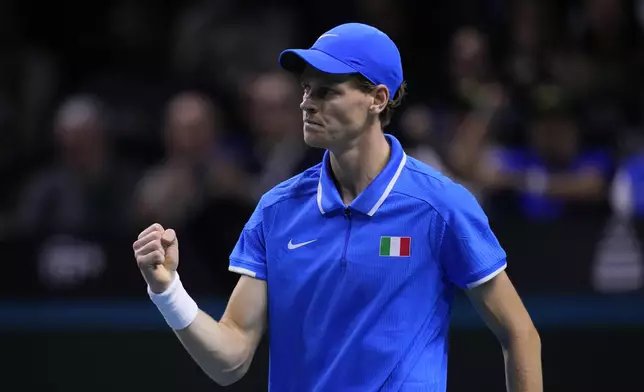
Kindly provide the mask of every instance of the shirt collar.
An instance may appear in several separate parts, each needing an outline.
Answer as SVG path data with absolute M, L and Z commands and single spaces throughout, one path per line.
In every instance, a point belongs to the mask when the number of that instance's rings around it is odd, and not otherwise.
M 407 159 L 406 155 L 399 141 L 391 135 L 385 133 L 385 137 L 391 146 L 391 153 L 389 161 L 383 169 L 349 206 L 353 210 L 360 212 L 372 217 L 384 202 L 392 190 L 398 179 Z M 330 154 L 328 150 L 324 154 L 317 191 L 317 202 L 319 210 L 322 214 L 326 214 L 341 209 L 345 207 L 339 192 L 336 187 L 333 178 L 330 163 Z

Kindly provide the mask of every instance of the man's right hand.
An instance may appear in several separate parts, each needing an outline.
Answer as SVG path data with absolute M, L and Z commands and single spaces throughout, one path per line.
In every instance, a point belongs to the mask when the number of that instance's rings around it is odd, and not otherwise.
M 178 241 L 175 231 L 171 229 L 166 230 L 159 224 L 155 223 L 147 228 L 139 234 L 138 238 L 133 245 L 136 260 L 144 278 L 153 293 L 161 293 L 165 291 L 173 281 L 178 265 L 179 260 L 178 251 Z

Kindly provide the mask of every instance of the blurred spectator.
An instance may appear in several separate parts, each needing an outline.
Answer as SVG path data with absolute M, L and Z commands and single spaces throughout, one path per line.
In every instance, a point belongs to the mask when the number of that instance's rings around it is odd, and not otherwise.
M 63 103 L 56 115 L 54 129 L 58 152 L 56 161 L 32 178 L 24 192 L 18 212 L 18 225 L 22 233 L 29 235 L 56 234 L 63 233 L 74 235 L 91 235 L 98 236 L 115 232 L 127 226 L 129 213 L 128 205 L 133 176 L 125 167 L 111 159 L 109 136 L 105 134 L 106 116 L 100 104 L 96 99 L 85 96 L 76 96 L 70 98 Z
M 595 290 L 607 293 L 634 291 L 644 287 L 644 253 L 642 249 L 643 244 L 638 237 L 638 225 L 641 230 L 644 214 L 644 156 L 642 149 L 641 137 L 624 138 L 634 145 L 629 147 L 637 151 L 626 158 L 618 167 L 610 188 L 609 199 L 613 214 L 605 229 L 604 235 L 597 245 L 595 258 L 592 271 L 592 280 Z
M 224 128 L 224 120 L 219 107 L 208 97 L 195 91 L 187 91 L 174 96 L 167 105 L 163 133 L 166 155 L 156 167 L 151 168 L 141 179 L 136 194 L 136 208 L 139 227 L 146 227 L 155 222 L 176 230 L 181 236 L 183 274 L 188 276 L 195 288 L 221 289 L 222 293 L 231 288 L 233 276 L 227 273 L 228 252 L 233 248 L 239 232 L 254 206 L 255 200 L 250 190 L 251 179 L 241 166 L 241 155 L 229 138 Z
M 527 217 L 538 220 L 560 218 L 577 206 L 589 205 L 595 208 L 605 202 L 607 185 L 612 173 L 613 165 L 610 153 L 605 149 L 585 148 L 577 121 L 568 107 L 537 108 L 528 126 L 527 146 L 515 148 L 503 147 L 492 150 L 488 158 L 482 162 L 478 174 L 478 179 L 486 189 L 493 191 L 510 191 L 515 193 L 518 198 L 519 209 Z
M 302 115 L 299 109 L 299 93 L 297 85 L 290 75 L 280 72 L 261 73 L 250 82 L 242 94 L 243 100 L 242 109 L 252 141 L 247 154 L 248 159 L 247 166 L 256 178 L 253 183 L 252 192 L 256 199 L 276 184 L 287 179 L 303 170 L 320 162 L 324 151 L 308 147 L 303 141 L 302 126 Z
M 271 6 L 258 2 L 251 5 L 229 0 L 216 1 L 198 1 L 184 10 L 176 20 L 172 42 L 173 66 L 182 78 L 208 85 L 213 85 L 226 93 L 233 93 L 248 81 L 255 73 L 268 71 L 277 68 L 276 54 L 294 43 L 294 10 L 277 4 Z
M 473 27 L 463 27 L 456 32 L 452 38 L 450 50 L 449 67 L 453 91 L 456 95 L 457 103 L 469 106 L 475 106 L 481 104 L 480 100 L 485 97 L 480 92 L 488 85 L 496 82 L 497 76 L 493 74 L 489 56 L 489 45 L 484 35 L 477 29 Z
M 613 279 L 620 274 L 636 275 L 619 260 L 636 260 L 634 232 L 644 239 L 643 157 L 633 141 L 623 141 L 629 151 L 613 151 L 614 140 L 625 140 L 625 129 L 638 140 L 644 135 L 641 93 L 644 86 L 643 1 L 624 2 L 605 0 L 571 1 L 503 0 L 434 2 L 431 13 L 416 12 L 416 2 L 384 0 L 330 0 L 321 9 L 317 3 L 286 0 L 268 3 L 255 0 L 201 0 L 160 4 L 128 0 L 75 6 L 73 16 L 54 2 L 43 9 L 32 2 L 0 2 L 0 182 L 10 185 L 0 199 L 0 241 L 30 240 L 11 244 L 12 249 L 29 249 L 34 255 L 24 276 L 38 275 L 46 287 L 106 290 L 111 276 L 126 279 L 139 291 L 141 278 L 124 264 L 115 270 L 130 255 L 132 235 L 156 220 L 181 232 L 183 269 L 194 289 L 229 295 L 234 275 L 226 272 L 228 253 L 260 196 L 274 185 L 321 161 L 323 150 L 308 148 L 303 142 L 298 82 L 278 69 L 277 56 L 284 47 L 309 46 L 321 31 L 352 19 L 374 24 L 394 38 L 401 49 L 409 91 L 408 103 L 393 120 L 390 130 L 397 131 L 410 156 L 420 159 L 467 187 L 484 206 L 504 244 L 521 260 L 526 284 L 530 287 L 536 268 L 533 261 L 547 257 L 569 259 L 561 286 L 586 285 L 592 243 L 598 242 L 596 288 L 636 287 L 641 281 Z M 48 134 L 51 113 L 55 111 L 55 132 Z M 576 102 L 573 111 L 561 97 Z M 56 161 L 49 161 L 54 140 Z
M 179 229 L 183 228 L 193 218 L 201 213 L 210 200 L 219 196 L 244 198 L 248 196 L 248 182 L 244 181 L 245 173 L 234 163 L 234 153 L 226 143 L 220 111 L 214 103 L 204 95 L 194 92 L 184 92 L 174 97 L 168 104 L 163 132 L 166 154 L 162 162 L 147 173 L 142 179 L 137 194 L 137 209 L 138 219 L 142 222 L 157 222 Z
M 451 175 L 454 179 L 467 185 L 468 189 L 480 198 L 482 195 L 473 174 L 480 159 L 481 146 L 491 137 L 490 132 L 492 123 L 500 109 L 505 105 L 505 92 L 492 66 L 488 40 L 480 30 L 471 26 L 464 26 L 457 30 L 451 38 L 449 55 L 450 77 L 451 83 L 447 110 L 451 112 L 449 120 L 439 138 L 445 146 L 444 163 L 450 169 Z
M 590 71 L 589 77 L 585 81 L 586 86 L 584 90 L 592 97 L 601 96 L 612 99 L 617 103 L 622 104 L 633 96 L 637 88 L 642 86 L 642 77 L 641 73 L 642 61 L 641 31 L 637 26 L 636 19 L 633 12 L 627 9 L 627 2 L 607 0 L 589 0 L 581 3 L 577 25 L 573 23 L 577 49 L 584 55 Z
M 99 101 L 89 96 L 75 96 L 67 99 L 61 106 L 56 115 L 54 129 L 58 152 L 56 161 L 29 180 L 17 210 L 17 227 L 21 236 L 43 244 L 39 262 L 41 274 L 45 284 L 53 286 L 75 284 L 89 277 L 96 277 L 103 268 L 104 253 L 100 243 L 106 238 L 116 236 L 132 227 L 130 217 L 130 194 L 133 183 L 132 173 L 111 158 L 109 138 L 105 133 L 106 115 Z
M 543 43 L 543 39 L 541 17 L 543 10 L 537 1 L 529 0 L 519 0 L 514 3 L 513 16 L 511 20 L 510 37 L 509 36 L 510 44 L 508 50 L 508 69 L 511 80 L 519 87 L 529 86 L 538 81 L 540 68 L 540 57 Z
M 404 110 L 401 117 L 399 127 L 400 131 L 406 142 L 406 152 L 411 156 L 431 166 L 435 169 L 447 175 L 447 168 L 444 163 L 438 148 L 435 127 L 436 127 L 434 115 L 429 107 L 423 104 L 416 104 Z
M 507 98 L 501 86 L 496 84 L 490 84 L 481 88 L 478 93 L 479 97 L 471 103 L 471 107 L 454 111 L 457 113 L 448 126 L 449 130 L 445 136 L 447 144 L 445 155 L 445 163 L 450 169 L 452 177 L 467 187 L 481 202 L 484 197 L 484 185 L 477 176 L 485 153 L 485 146 L 489 143 L 497 144 L 493 129 L 495 120 L 504 109 L 507 104 Z

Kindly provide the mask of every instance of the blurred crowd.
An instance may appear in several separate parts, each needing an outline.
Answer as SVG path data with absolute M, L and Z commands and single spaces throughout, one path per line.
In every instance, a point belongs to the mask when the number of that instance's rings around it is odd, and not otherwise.
M 228 254 L 260 195 L 274 185 L 319 162 L 323 152 L 303 145 L 298 81 L 278 69 L 277 56 L 284 47 L 309 47 L 316 37 L 335 24 L 360 20 L 385 30 L 400 46 L 410 94 L 387 130 L 401 139 L 409 154 L 429 164 L 471 189 L 495 223 L 518 219 L 538 225 L 574 220 L 601 219 L 602 227 L 598 238 L 581 238 L 581 243 L 602 242 L 606 256 L 595 287 L 610 287 L 610 277 L 622 276 L 621 285 L 633 289 L 642 288 L 641 255 L 629 222 L 644 218 L 644 1 L 592 0 L 490 0 L 418 1 L 368 0 L 309 2 L 279 0 L 271 2 L 219 0 L 154 3 L 130 0 L 77 4 L 41 3 L 26 0 L 0 2 L 0 180 L 5 190 L 0 197 L 0 241 L 31 244 L 28 271 L 40 285 L 56 292 L 97 286 L 95 280 L 108 275 L 103 285 L 142 285 L 134 267 L 130 245 L 140 230 L 155 221 L 179 231 L 183 269 L 195 286 L 220 288 L 226 294 L 235 282 L 226 271 Z M 633 234 L 631 247 L 622 241 Z

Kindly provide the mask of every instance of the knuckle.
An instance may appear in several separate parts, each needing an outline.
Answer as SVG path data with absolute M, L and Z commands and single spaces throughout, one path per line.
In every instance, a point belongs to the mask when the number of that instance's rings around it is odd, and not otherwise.
M 151 251 L 156 252 L 158 252 L 162 250 L 163 248 L 160 240 L 156 240 L 152 242 L 150 246 Z
M 156 262 L 163 262 L 165 257 L 164 258 L 164 254 L 159 250 L 155 250 L 153 253 L 153 257 Z

